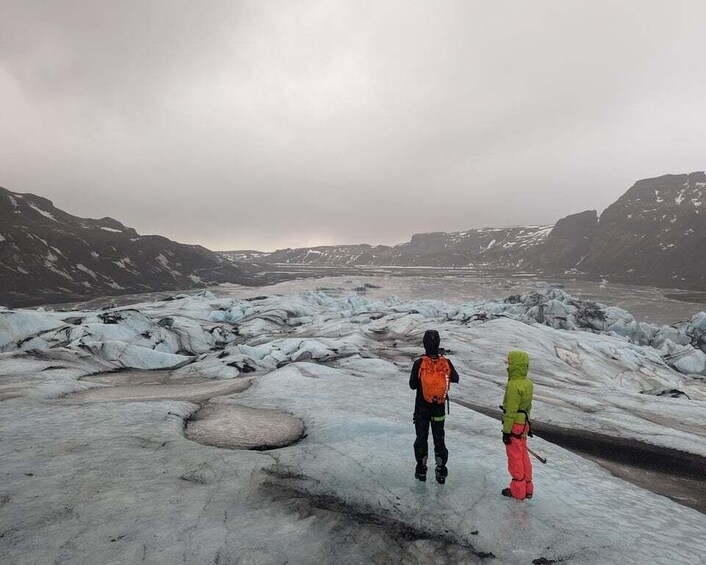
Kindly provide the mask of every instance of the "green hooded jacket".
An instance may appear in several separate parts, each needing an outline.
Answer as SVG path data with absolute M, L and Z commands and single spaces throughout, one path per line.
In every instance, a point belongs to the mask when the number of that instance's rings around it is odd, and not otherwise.
M 529 364 L 529 357 L 527 353 L 522 351 L 510 351 L 508 357 L 508 381 L 503 402 L 504 413 L 503 418 L 503 433 L 510 433 L 514 424 L 525 424 L 527 420 L 526 415 L 518 410 L 524 410 L 529 414 L 532 406 L 533 382 L 527 377 Z

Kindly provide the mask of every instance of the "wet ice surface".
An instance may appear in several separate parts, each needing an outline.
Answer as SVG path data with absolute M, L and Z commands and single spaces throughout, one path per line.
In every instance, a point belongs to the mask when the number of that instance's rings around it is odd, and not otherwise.
M 702 558 L 705 515 L 615 478 L 595 464 L 535 437 L 531 444 L 551 461 L 536 469 L 536 497 L 524 504 L 498 496 L 509 480 L 497 421 L 454 403 L 447 425 L 450 476 L 446 486 L 414 482 L 411 415 L 414 395 L 407 387 L 409 369 L 426 328 L 437 327 L 462 378 L 452 397 L 493 409 L 502 401 L 504 362 L 508 348 L 520 347 L 529 351 L 536 396 L 533 418 L 569 428 L 583 429 L 706 455 L 704 424 L 706 392 L 703 375 L 688 375 L 672 367 L 677 346 L 698 362 L 698 347 L 670 342 L 687 336 L 698 345 L 700 317 L 674 334 L 633 323 L 622 312 L 611 310 L 589 320 L 594 330 L 559 329 L 582 320 L 586 312 L 560 293 L 544 296 L 543 308 L 533 310 L 533 298 L 517 302 L 493 301 L 456 306 L 437 301 L 405 301 L 319 293 L 242 300 L 205 294 L 165 302 L 145 303 L 103 312 L 21 313 L 0 310 L 0 331 L 6 331 L 0 357 L 0 513 L 0 563 L 236 563 L 478 563 L 492 558 L 495 563 L 531 563 L 542 558 L 565 563 L 697 563 Z M 255 447 L 296 441 L 293 445 L 265 452 L 221 448 L 192 441 L 201 432 L 203 442 L 232 447 Z M 147 366 L 162 370 L 104 374 L 110 370 Z M 673 389 L 685 393 L 676 399 L 659 393 Z M 296 443 L 304 424 L 307 436 Z M 659 348 L 639 343 L 647 338 Z
M 218 382 L 175 385 L 139 385 L 128 387 L 122 387 L 96 388 L 72 394 L 70 398 L 80 401 L 132 401 L 169 399 L 174 400 L 184 400 L 196 402 L 206 400 L 217 394 L 224 394 L 238 392 L 245 389 L 250 384 L 246 381 L 239 381 L 235 382 Z

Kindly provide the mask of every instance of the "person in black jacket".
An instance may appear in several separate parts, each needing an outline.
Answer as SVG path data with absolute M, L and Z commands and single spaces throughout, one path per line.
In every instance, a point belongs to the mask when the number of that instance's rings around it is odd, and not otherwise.
M 410 388 L 417 391 L 413 421 L 415 425 L 416 437 L 414 444 L 414 452 L 416 460 L 415 478 L 423 482 L 426 481 L 427 467 L 429 426 L 431 427 L 434 444 L 437 483 L 444 484 L 448 473 L 446 465 L 448 458 L 448 451 L 445 444 L 445 437 L 444 426 L 446 414 L 446 402 L 426 402 L 424 395 L 420 372 L 424 363 L 425 357 L 433 361 L 445 360 L 448 365 L 447 383 L 459 383 L 459 375 L 449 360 L 440 355 L 440 337 L 437 330 L 427 330 L 424 335 L 423 340 L 426 355 L 416 360 L 412 368 L 409 384 Z

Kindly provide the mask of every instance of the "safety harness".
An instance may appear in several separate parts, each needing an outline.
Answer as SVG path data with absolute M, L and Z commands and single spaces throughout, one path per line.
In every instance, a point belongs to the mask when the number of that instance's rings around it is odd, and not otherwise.
M 526 420 L 525 424 L 527 431 L 525 432 L 523 425 L 523 432 L 520 434 L 513 433 L 511 430 L 510 435 L 517 438 L 528 437 L 526 436 L 533 437 L 533 432 L 532 432 L 530 416 L 528 410 L 517 410 L 517 412 L 525 415 Z M 502 411 L 505 415 L 505 410 L 503 405 L 498 406 Z

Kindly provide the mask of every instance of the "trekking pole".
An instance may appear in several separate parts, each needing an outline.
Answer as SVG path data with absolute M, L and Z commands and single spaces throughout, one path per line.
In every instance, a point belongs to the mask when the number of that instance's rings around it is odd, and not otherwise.
M 543 464 L 545 464 L 547 463 L 547 459 L 542 457 L 542 456 L 532 450 L 528 447 L 528 452 L 537 459 Z

